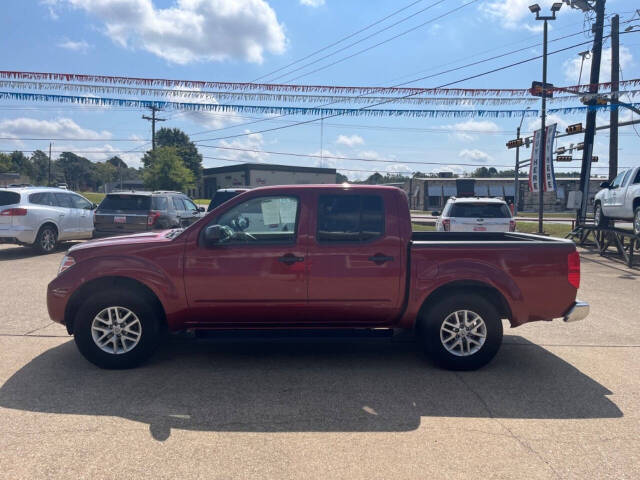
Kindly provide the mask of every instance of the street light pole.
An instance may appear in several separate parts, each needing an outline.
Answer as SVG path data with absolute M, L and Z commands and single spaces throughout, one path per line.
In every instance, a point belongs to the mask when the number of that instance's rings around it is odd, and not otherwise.
M 538 219 L 538 233 L 543 235 L 544 184 L 545 172 L 543 168 L 546 155 L 546 146 L 547 141 L 546 134 L 546 96 L 552 92 L 547 92 L 547 65 L 548 21 L 556 19 L 556 13 L 562 7 L 562 3 L 556 2 L 551 7 L 552 16 L 540 16 L 541 7 L 537 4 L 532 5 L 528 8 L 531 12 L 536 14 L 536 20 L 541 20 L 544 22 L 543 35 L 543 72 L 541 102 L 541 148 L 539 149 L 538 170 L 538 188 L 539 192 Z
M 540 157 L 538 167 L 538 175 L 539 183 L 538 187 L 539 191 L 538 234 L 544 234 L 543 223 L 544 195 L 544 177 L 545 173 L 543 169 L 546 153 L 546 94 L 547 72 L 547 46 L 548 24 L 547 19 L 544 19 L 543 54 L 543 94 L 541 100 L 541 147 L 539 151 Z

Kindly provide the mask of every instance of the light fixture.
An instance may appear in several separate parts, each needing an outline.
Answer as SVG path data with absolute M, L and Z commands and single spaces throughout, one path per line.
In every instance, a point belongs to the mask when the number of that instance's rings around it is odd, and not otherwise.
M 534 5 L 529 6 L 529 10 L 533 13 L 538 13 L 541 9 L 539 5 L 538 4 L 534 4 Z
M 552 4 L 551 9 L 552 12 L 556 12 L 560 10 L 563 4 L 560 2 L 556 2 Z

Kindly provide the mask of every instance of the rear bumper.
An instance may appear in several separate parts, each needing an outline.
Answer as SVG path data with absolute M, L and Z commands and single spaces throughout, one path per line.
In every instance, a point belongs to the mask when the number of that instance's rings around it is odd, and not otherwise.
M 31 226 L 9 225 L 0 225 L 0 243 L 9 243 L 32 244 L 35 242 L 36 232 Z
M 579 321 L 584 319 L 589 315 L 590 307 L 588 303 L 580 301 L 576 301 L 574 304 L 564 316 L 563 319 L 566 322 L 572 322 Z

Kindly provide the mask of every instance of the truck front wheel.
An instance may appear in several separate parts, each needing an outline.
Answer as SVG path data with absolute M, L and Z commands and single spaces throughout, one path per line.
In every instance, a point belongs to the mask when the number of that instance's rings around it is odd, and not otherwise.
M 420 320 L 420 336 L 427 353 L 437 365 L 443 368 L 454 370 L 475 370 L 489 363 L 497 353 L 502 342 L 503 332 L 502 323 L 496 307 L 481 296 L 476 294 L 455 294 L 444 298 L 427 310 Z
M 160 342 L 162 330 L 157 313 L 151 304 L 133 292 L 117 289 L 113 289 L 91 295 L 79 309 L 74 322 L 74 337 L 77 347 L 86 359 L 101 368 L 114 369 L 133 368 L 151 356 Z

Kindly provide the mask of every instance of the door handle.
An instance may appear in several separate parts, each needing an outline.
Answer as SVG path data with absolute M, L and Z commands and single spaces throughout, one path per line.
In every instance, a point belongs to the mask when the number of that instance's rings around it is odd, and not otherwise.
M 287 254 L 283 256 L 278 258 L 278 261 L 285 264 L 290 265 L 291 265 L 297 262 L 302 262 L 304 261 L 304 257 L 294 256 L 296 255 L 291 254 Z
M 376 255 L 369 257 L 368 260 L 373 262 L 378 265 L 382 265 L 386 262 L 395 260 L 393 256 L 387 256 L 380 254 L 376 254 Z

